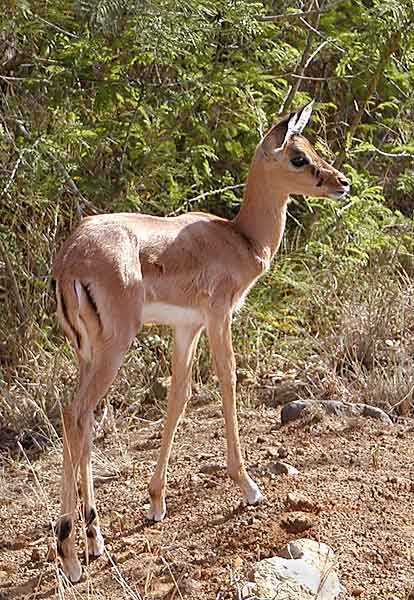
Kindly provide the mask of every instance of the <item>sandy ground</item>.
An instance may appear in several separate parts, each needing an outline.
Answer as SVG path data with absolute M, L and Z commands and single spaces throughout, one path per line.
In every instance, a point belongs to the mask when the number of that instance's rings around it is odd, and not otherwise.
M 213 402 L 203 406 L 190 407 L 178 431 L 170 468 L 167 518 L 160 524 L 150 525 L 143 519 L 148 501 L 146 487 L 155 464 L 160 442 L 160 423 L 118 421 L 116 430 L 97 441 L 94 458 L 98 508 L 107 545 L 107 554 L 86 567 L 82 581 L 75 586 L 68 585 L 59 572 L 57 560 L 45 561 L 48 548 L 52 543 L 51 525 L 58 513 L 60 461 L 60 448 L 56 447 L 29 461 L 22 458 L 0 462 L 0 599 L 34 598 L 131 598 L 221 600 L 237 598 L 237 589 L 248 579 L 254 561 L 277 554 L 292 538 L 307 537 L 329 544 L 337 554 L 339 578 L 347 591 L 342 598 L 406 600 L 414 586 L 414 465 L 413 422 L 409 420 L 391 427 L 369 419 L 324 419 L 314 423 L 293 424 L 280 429 L 279 410 L 266 407 L 240 410 L 240 426 L 247 466 L 265 493 L 265 502 L 257 508 L 243 508 L 237 491 L 223 470 L 225 441 L 220 406 Z M 306 494 L 311 502 L 307 512 L 310 528 L 302 533 L 287 531 L 285 522 L 291 510 L 286 500 L 292 490 Z M 273 475 L 271 467 L 278 452 L 301 473 L 297 476 Z

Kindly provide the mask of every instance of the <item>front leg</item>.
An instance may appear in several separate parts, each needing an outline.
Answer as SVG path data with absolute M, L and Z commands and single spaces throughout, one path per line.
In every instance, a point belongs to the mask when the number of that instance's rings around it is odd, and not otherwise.
M 229 476 L 235 481 L 240 488 L 245 502 L 250 505 L 257 505 L 264 499 L 258 486 L 248 474 L 245 468 L 241 450 L 238 427 L 236 404 L 236 367 L 231 335 L 231 316 L 227 313 L 223 319 L 214 314 L 208 321 L 208 334 L 216 372 L 220 385 L 225 423 L 227 444 L 227 464 Z
M 160 521 L 165 517 L 166 511 L 165 494 L 166 488 L 168 463 L 175 434 L 180 418 L 183 413 L 191 392 L 191 383 L 192 367 L 194 356 L 202 329 L 201 327 L 187 326 L 179 326 L 175 331 L 171 385 L 168 397 L 167 414 L 162 437 L 162 442 L 157 465 L 149 486 L 149 491 L 151 503 L 147 518 L 153 521 Z

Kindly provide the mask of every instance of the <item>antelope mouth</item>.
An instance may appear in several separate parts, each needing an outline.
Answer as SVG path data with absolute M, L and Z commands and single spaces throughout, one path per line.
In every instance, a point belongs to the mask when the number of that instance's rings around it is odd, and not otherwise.
M 350 191 L 350 186 L 346 186 L 340 190 L 336 190 L 336 191 L 330 193 L 329 196 L 334 199 L 340 199 L 345 197 Z

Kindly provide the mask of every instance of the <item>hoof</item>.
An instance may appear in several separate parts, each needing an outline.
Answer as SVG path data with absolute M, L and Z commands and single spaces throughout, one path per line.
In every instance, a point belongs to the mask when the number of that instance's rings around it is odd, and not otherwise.
M 103 537 L 100 532 L 94 537 L 88 537 L 88 553 L 89 559 L 95 559 L 99 557 L 103 554 L 105 546 Z
M 249 489 L 243 493 L 244 500 L 247 505 L 253 506 L 257 506 L 263 502 L 264 498 L 262 493 L 260 489 L 256 483 L 252 480 L 250 480 L 249 485 Z
M 73 584 L 78 583 L 82 576 L 82 568 L 77 558 L 70 561 L 64 561 L 62 568 L 64 574 L 67 579 Z
M 166 511 L 154 511 L 150 509 L 147 513 L 145 517 L 146 520 L 153 523 L 160 522 L 164 519 L 166 515 Z
M 151 507 L 146 515 L 146 520 L 152 522 L 160 522 L 165 518 L 166 514 L 166 504 L 164 498 L 162 501 L 156 502 L 151 501 Z

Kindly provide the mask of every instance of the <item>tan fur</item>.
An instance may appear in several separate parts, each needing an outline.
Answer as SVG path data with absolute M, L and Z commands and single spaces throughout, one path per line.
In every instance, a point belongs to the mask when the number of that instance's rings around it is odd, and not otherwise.
M 231 339 L 231 320 L 233 312 L 243 301 L 247 292 L 268 267 L 280 243 L 285 225 L 288 195 L 292 193 L 325 196 L 346 192 L 349 188 L 344 176 L 320 158 L 307 140 L 302 135 L 294 135 L 283 145 L 287 128 L 287 120 L 272 128 L 256 150 L 251 166 L 240 211 L 233 221 L 202 213 L 191 213 L 171 218 L 163 218 L 139 214 L 100 215 L 86 218 L 63 246 L 54 261 L 53 276 L 57 280 L 58 317 L 76 349 L 80 366 L 80 383 L 70 411 L 65 411 L 64 466 L 60 530 L 71 533 L 61 543 L 63 567 L 73 582 L 80 578 L 80 567 L 76 560 L 73 531 L 76 508 L 75 488 L 78 469 L 81 473 L 86 514 L 96 514 L 90 463 L 90 432 L 92 425 L 92 412 L 113 381 L 125 352 L 142 324 L 144 306 L 162 307 L 177 316 L 171 385 L 165 426 L 159 460 L 150 485 L 151 504 L 149 518 L 160 521 L 165 515 L 165 495 L 168 459 L 177 425 L 191 391 L 191 372 L 194 355 L 201 330 L 207 330 L 222 394 L 226 428 L 228 472 L 239 486 L 246 502 L 254 504 L 261 500 L 261 492 L 245 470 L 238 434 L 235 395 L 235 362 Z M 97 515 L 87 526 L 90 553 L 96 555 L 102 551 L 103 543 Z M 312 162 L 299 170 L 293 167 L 289 160 L 299 153 L 305 154 Z M 185 323 L 186 309 L 194 309 Z

